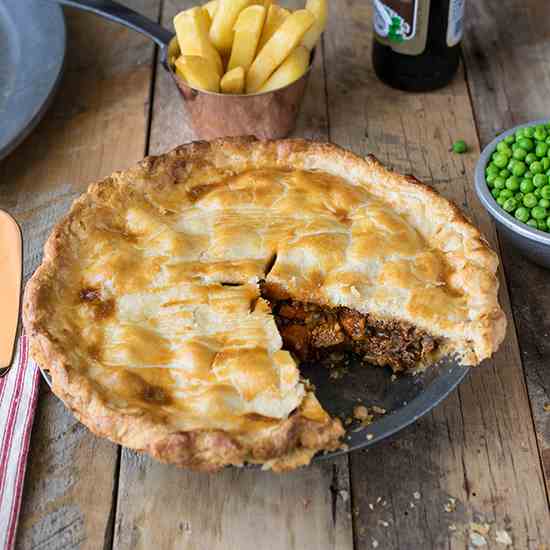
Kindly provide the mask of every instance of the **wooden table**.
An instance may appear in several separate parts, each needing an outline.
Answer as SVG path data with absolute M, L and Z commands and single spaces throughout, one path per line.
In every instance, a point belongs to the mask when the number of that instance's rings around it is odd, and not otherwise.
M 541 0 L 490 0 L 468 2 L 468 22 L 463 51 L 465 63 L 451 85 L 438 92 L 421 95 L 392 91 L 377 80 L 371 68 L 371 9 L 368 0 L 331 0 L 331 19 L 315 66 L 296 135 L 332 141 L 361 154 L 372 153 L 401 172 L 412 173 L 458 203 L 483 231 L 502 257 L 501 300 L 510 322 L 506 341 L 494 359 L 476 370 L 443 404 L 392 440 L 371 449 L 285 475 L 233 469 L 212 476 L 178 471 L 91 435 L 43 385 L 35 423 L 18 538 L 20 549 L 184 549 L 189 550 L 316 549 L 389 549 L 466 548 L 486 540 L 485 548 L 506 548 L 495 540 L 506 530 L 517 549 L 542 549 L 550 540 L 548 485 L 550 470 L 550 413 L 543 410 L 550 399 L 550 273 L 526 262 L 501 241 L 473 192 L 473 171 L 479 149 L 498 132 L 517 123 L 550 115 L 550 4 Z M 146 154 L 162 152 L 193 138 L 177 94 L 159 63 L 153 46 L 141 36 L 88 15 L 68 10 L 68 65 L 57 99 L 40 126 L 14 154 L 0 164 L 0 206 L 12 212 L 23 225 L 27 278 L 40 262 L 43 243 L 54 223 L 91 181 L 132 165 Z M 134 0 L 131 6 L 168 26 L 174 13 L 192 3 L 182 0 Z M 461 156 L 449 153 L 451 143 L 464 138 L 472 152 Z

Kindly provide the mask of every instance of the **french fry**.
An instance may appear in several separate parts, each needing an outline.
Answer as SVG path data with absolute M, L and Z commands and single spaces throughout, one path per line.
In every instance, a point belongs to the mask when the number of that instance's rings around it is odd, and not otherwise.
M 220 84 L 221 92 L 229 94 L 242 94 L 244 90 L 245 76 L 245 71 L 242 67 L 238 66 L 227 72 L 222 78 Z
M 268 9 L 265 22 L 259 42 L 257 49 L 258 53 L 275 32 L 279 28 L 286 18 L 290 15 L 290 11 L 275 4 L 271 4 Z
M 200 56 L 210 61 L 215 68 L 219 78 L 223 73 L 223 66 L 221 58 L 216 49 L 211 42 L 209 36 L 209 16 L 207 10 L 199 7 L 195 7 L 181 12 L 175 16 L 174 23 L 180 51 L 183 56 Z
M 233 28 L 240 12 L 245 8 L 252 4 L 252 0 L 218 0 L 218 6 L 210 30 L 210 39 L 219 52 L 223 55 L 229 55 L 233 44 L 234 32 Z
M 298 46 L 284 61 L 275 71 L 258 91 L 265 92 L 281 88 L 299 79 L 306 71 L 309 65 L 310 52 L 305 46 Z
M 290 53 L 300 42 L 306 31 L 311 27 L 316 18 L 307 10 L 302 10 L 298 10 L 289 15 L 260 51 L 251 66 L 247 74 L 246 89 L 247 93 L 253 93 L 259 90 L 278 66 L 283 62 Z
M 210 0 L 209 2 L 205 3 L 202 7 L 207 10 L 211 19 L 212 20 L 213 20 L 218 6 L 218 0 Z
M 315 16 L 315 22 L 305 34 L 302 40 L 301 44 L 310 50 L 314 48 L 318 41 L 322 32 L 324 31 L 328 15 L 328 11 L 327 0 L 307 0 L 305 8 Z
M 170 42 L 168 46 L 167 58 L 170 65 L 173 66 L 175 61 L 180 54 L 179 46 L 176 37 L 173 37 Z
M 255 56 L 257 47 L 264 23 L 266 13 L 266 9 L 262 6 L 258 5 L 254 5 L 246 8 L 240 13 L 235 24 L 234 29 L 235 33 L 228 66 L 229 71 L 240 66 L 246 71 L 250 68 Z
M 175 63 L 176 73 L 179 76 L 193 88 L 215 92 L 219 92 L 220 78 L 214 65 L 210 60 L 200 56 L 192 55 L 182 55 L 176 59 Z

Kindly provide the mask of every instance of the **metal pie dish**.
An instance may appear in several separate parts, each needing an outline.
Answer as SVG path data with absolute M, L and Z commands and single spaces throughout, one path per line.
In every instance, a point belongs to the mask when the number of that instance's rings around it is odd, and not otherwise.
M 520 221 L 500 207 L 492 195 L 485 179 L 485 169 L 498 143 L 508 136 L 514 134 L 518 129 L 547 123 L 548 118 L 518 125 L 500 134 L 487 145 L 482 151 L 475 170 L 475 188 L 478 198 L 495 222 L 499 230 L 506 240 L 524 256 L 530 260 L 546 268 L 550 268 L 550 234 L 531 227 Z
M 337 416 L 343 419 L 353 416 L 353 409 L 358 405 L 369 407 L 376 406 L 386 410 L 385 414 L 379 415 L 369 424 L 363 427 L 356 420 L 346 427 L 346 433 L 342 441 L 345 445 L 336 451 L 318 453 L 313 460 L 320 460 L 330 458 L 372 446 L 402 430 L 429 412 L 442 401 L 463 381 L 471 367 L 461 366 L 453 359 L 446 357 L 418 374 L 404 374 L 394 377 L 390 368 L 366 365 L 350 356 L 347 372 L 337 379 L 331 377 L 332 369 L 323 365 L 308 363 L 300 365 L 301 374 L 315 385 L 315 394 L 324 408 L 333 416 Z M 47 371 L 41 370 L 45 380 L 51 387 L 51 379 Z M 260 468 L 255 465 L 246 465 L 251 468 Z
M 345 419 L 353 416 L 353 410 L 358 404 L 368 407 L 377 406 L 387 412 L 378 416 L 366 427 L 355 421 L 346 427 L 346 433 L 342 441 L 345 445 L 337 451 L 320 453 L 313 460 L 318 460 L 332 457 L 371 446 L 396 433 L 417 420 L 438 405 L 466 376 L 470 367 L 461 366 L 453 358 L 445 358 L 418 374 L 404 374 L 394 377 L 390 368 L 365 366 L 356 358 L 350 355 L 347 359 L 346 373 L 337 379 L 332 378 L 333 371 L 326 366 L 314 363 L 300 364 L 300 371 L 316 388 L 315 393 L 322 405 L 329 414 Z M 170 74 L 181 93 L 198 134 L 202 137 L 212 138 L 221 135 L 253 134 L 260 138 L 282 137 L 292 130 L 299 105 L 309 77 L 310 69 L 298 80 L 278 90 L 250 95 L 231 95 L 201 91 L 189 87 L 177 77 L 167 61 L 168 47 L 174 36 L 172 32 L 119 4 L 108 0 L 59 0 L 64 4 L 87 10 L 140 32 L 153 39 L 160 49 L 160 58 L 163 66 Z M 265 109 L 275 114 L 280 108 L 289 109 L 283 122 L 279 114 L 279 121 L 263 125 L 257 113 L 262 112 L 265 120 Z M 213 112 L 220 113 L 224 111 L 245 114 L 227 118 L 205 115 L 212 104 Z M 235 121 L 245 126 L 237 128 L 227 126 L 223 121 Z M 41 370 L 46 382 L 51 386 L 51 380 L 46 370 Z M 224 124 L 219 127 L 215 125 L 218 119 Z M 313 51 L 310 66 L 315 56 Z M 246 129 L 246 124 L 255 125 Z

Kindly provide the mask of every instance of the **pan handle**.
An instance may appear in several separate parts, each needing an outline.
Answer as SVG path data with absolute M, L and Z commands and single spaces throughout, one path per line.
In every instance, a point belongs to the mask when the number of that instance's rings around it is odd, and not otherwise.
M 91 12 L 102 17 L 130 28 L 139 32 L 150 38 L 161 48 L 165 49 L 174 35 L 174 33 L 155 22 L 129 8 L 111 0 L 58 0 L 58 3 L 64 5 Z

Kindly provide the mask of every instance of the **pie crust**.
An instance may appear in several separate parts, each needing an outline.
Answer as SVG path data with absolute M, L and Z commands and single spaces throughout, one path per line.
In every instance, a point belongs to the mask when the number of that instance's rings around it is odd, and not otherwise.
M 117 173 L 89 187 L 55 228 L 45 247 L 44 260 L 26 287 L 24 318 L 34 360 L 52 375 L 53 390 L 91 431 L 131 448 L 147 452 L 163 462 L 211 472 L 226 465 L 253 462 L 281 472 L 307 463 L 316 452 L 340 447 L 343 427 L 323 410 L 282 341 L 267 301 L 259 295 L 262 280 L 278 286 L 297 300 L 329 307 L 344 307 L 385 320 L 398 320 L 415 326 L 438 339 L 437 356 L 452 352 L 462 364 L 474 365 L 493 354 L 504 337 L 506 320 L 497 300 L 497 257 L 483 238 L 454 205 L 417 179 L 392 173 L 371 156 L 364 159 L 330 144 L 293 140 L 263 142 L 243 137 L 185 144 L 164 155 L 146 158 L 134 169 Z

